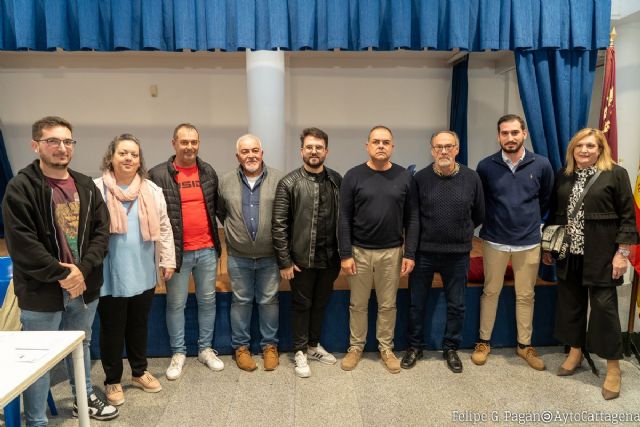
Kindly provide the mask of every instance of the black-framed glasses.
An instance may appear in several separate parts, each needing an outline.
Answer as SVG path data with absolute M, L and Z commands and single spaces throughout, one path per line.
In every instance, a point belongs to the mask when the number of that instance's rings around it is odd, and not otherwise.
M 37 142 L 43 142 L 47 144 L 47 146 L 52 148 L 57 147 L 61 144 L 62 144 L 67 148 L 71 148 L 75 146 L 77 142 L 76 140 L 70 139 L 48 138 L 45 139 L 37 140 Z

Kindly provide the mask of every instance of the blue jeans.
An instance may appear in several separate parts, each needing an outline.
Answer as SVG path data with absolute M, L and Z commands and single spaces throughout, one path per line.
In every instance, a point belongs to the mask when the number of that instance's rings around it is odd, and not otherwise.
M 427 305 L 433 278 L 435 272 L 439 272 L 442 278 L 447 305 L 447 315 L 446 326 L 442 346 L 443 350 L 458 348 L 460 344 L 464 325 L 465 303 L 465 293 L 469 263 L 469 253 L 458 254 L 454 253 L 438 253 L 416 252 L 415 266 L 409 278 L 410 304 L 409 327 L 409 346 L 418 349 L 422 349 L 424 340 L 424 310 Z
M 211 347 L 214 335 L 214 327 L 216 315 L 216 285 L 217 255 L 214 247 L 184 252 L 180 272 L 175 272 L 172 278 L 167 282 L 166 305 L 166 320 L 172 354 L 181 353 L 186 355 L 185 332 L 185 316 L 184 312 L 188 296 L 189 277 L 193 272 L 198 310 L 198 324 L 199 328 L 198 349 L 202 350 Z
M 56 312 L 39 312 L 22 310 L 20 316 L 24 331 L 84 330 L 85 336 L 83 343 L 86 388 L 88 396 L 93 394 L 91 379 L 91 358 L 89 349 L 91 340 L 92 327 L 99 299 L 85 305 L 82 296 L 69 300 L 68 293 L 64 292 L 65 310 Z M 46 426 L 48 421 L 46 415 L 47 397 L 50 386 L 50 374 L 47 372 L 23 392 L 24 404 L 24 412 L 27 426 Z M 72 356 L 70 355 L 65 358 L 65 363 L 73 394 L 75 396 L 75 383 Z
M 232 347 L 236 349 L 243 346 L 250 346 L 250 329 L 254 298 L 258 306 L 259 314 L 261 338 L 260 346 L 264 348 L 267 344 L 277 345 L 278 341 L 279 314 L 278 295 L 280 280 L 279 268 L 275 257 L 249 258 L 228 255 L 227 262 L 227 270 L 229 275 L 232 291 L 232 300 L 230 316 L 232 335 Z

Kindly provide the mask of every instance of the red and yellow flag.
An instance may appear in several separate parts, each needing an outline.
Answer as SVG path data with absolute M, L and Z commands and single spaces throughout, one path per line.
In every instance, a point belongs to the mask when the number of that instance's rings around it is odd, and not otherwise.
M 617 126 L 615 82 L 616 78 L 615 49 L 612 42 L 606 51 L 604 80 L 601 103 L 601 109 L 599 121 L 599 127 L 605 135 L 610 146 L 613 159 L 617 162 L 618 158 Z
M 640 165 L 639 168 L 634 190 L 634 200 L 636 221 L 636 225 L 639 232 L 640 232 Z M 636 245 L 631 247 L 631 253 L 629 257 L 629 260 L 635 269 L 636 270 L 636 274 L 640 275 L 640 245 Z M 640 306 L 640 291 L 638 301 Z
M 636 221 L 636 226 L 640 233 L 640 163 L 639 165 L 638 172 L 634 189 L 634 201 Z M 635 270 L 635 274 L 640 277 L 640 245 L 635 245 L 631 247 L 631 252 L 629 258 L 630 263 L 631 263 Z M 640 318 L 640 292 L 637 292 L 637 303 L 639 316 Z

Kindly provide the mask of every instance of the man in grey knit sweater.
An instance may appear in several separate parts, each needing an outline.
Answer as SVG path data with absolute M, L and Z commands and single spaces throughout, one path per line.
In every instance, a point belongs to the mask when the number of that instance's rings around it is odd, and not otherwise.
M 263 350 L 264 370 L 273 370 L 277 368 L 279 361 L 277 348 L 279 320 L 278 291 L 280 280 L 280 274 L 272 243 L 271 226 L 272 210 L 277 184 L 283 175 L 280 171 L 267 167 L 263 161 L 263 151 L 260 139 L 253 135 L 247 134 L 239 138 L 236 144 L 236 156 L 240 167 L 225 174 L 220 181 L 218 217 L 224 226 L 227 255 L 227 268 L 232 290 L 232 300 L 230 316 L 232 335 L 232 346 L 235 351 L 236 363 L 240 369 L 252 371 L 258 368 L 249 351 L 251 318 L 254 298 L 258 305 L 261 337 L 260 345 Z

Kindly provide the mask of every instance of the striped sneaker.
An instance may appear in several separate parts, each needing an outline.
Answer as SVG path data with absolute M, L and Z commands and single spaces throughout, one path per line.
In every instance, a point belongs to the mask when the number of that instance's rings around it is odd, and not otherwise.
M 334 364 L 338 361 L 332 354 L 328 352 L 322 347 L 320 343 L 318 343 L 317 347 L 308 347 L 307 356 L 310 359 L 318 361 L 324 364 L 330 365 Z

